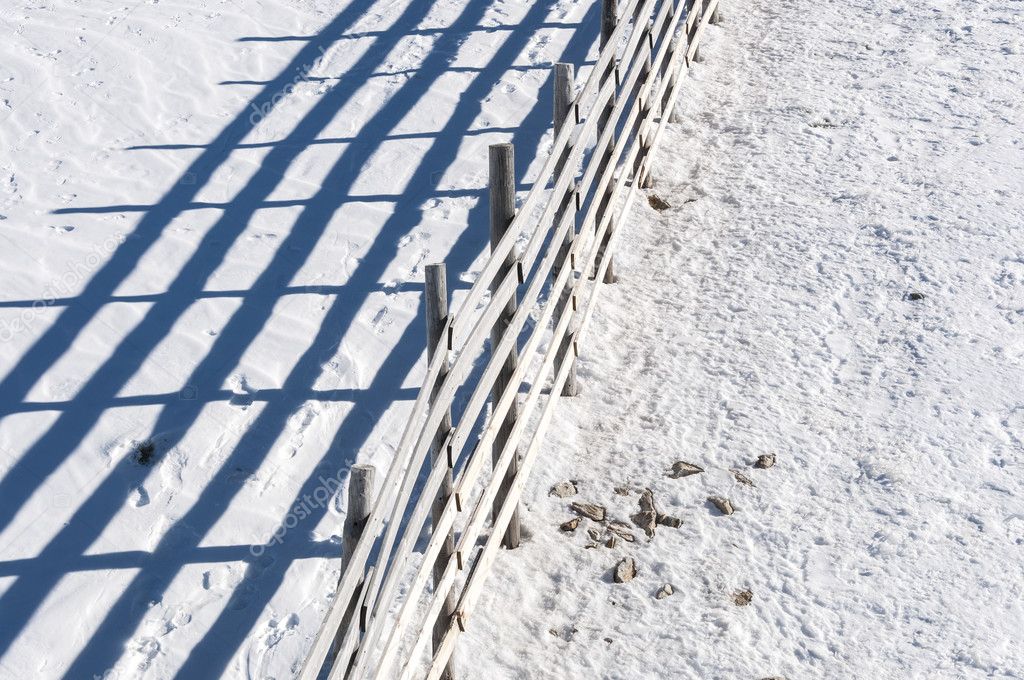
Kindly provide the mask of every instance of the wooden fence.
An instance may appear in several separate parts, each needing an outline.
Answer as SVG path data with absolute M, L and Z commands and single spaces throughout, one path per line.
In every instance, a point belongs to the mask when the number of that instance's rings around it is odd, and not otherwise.
M 499 548 L 519 545 L 518 502 L 560 396 L 576 394 L 575 361 L 602 285 L 614 280 L 612 256 L 620 223 L 650 175 L 653 156 L 679 92 L 681 73 L 696 59 L 702 31 L 717 19 L 717 0 L 603 0 L 599 56 L 584 85 L 575 93 L 572 65 L 555 65 L 554 139 L 550 155 L 520 207 L 516 211 L 511 144 L 490 147 L 491 256 L 455 315 L 448 312 L 444 265 L 427 267 L 428 371 L 393 460 L 372 503 L 373 470 L 357 465 L 352 474 L 343 571 L 333 603 L 298 676 L 302 680 L 448 678 L 454 645 L 466 629 Z M 486 669 L 475 669 L 467 677 L 486 677 Z

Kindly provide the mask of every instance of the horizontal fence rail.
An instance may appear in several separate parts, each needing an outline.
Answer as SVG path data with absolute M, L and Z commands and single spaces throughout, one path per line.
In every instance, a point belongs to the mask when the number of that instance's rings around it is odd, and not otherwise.
M 518 503 L 560 396 L 577 394 L 575 363 L 602 285 L 614 281 L 613 255 L 621 221 L 628 215 L 639 188 L 649 181 L 655 151 L 678 97 L 682 71 L 698 58 L 700 39 L 707 25 L 717 21 L 718 0 L 604 0 L 599 55 L 582 88 L 574 96 L 572 65 L 556 64 L 553 147 L 530 191 L 516 211 L 510 144 L 491 147 L 491 255 L 455 315 L 448 312 L 444 265 L 431 265 L 426 272 L 428 359 L 426 375 L 395 454 L 372 503 L 374 474 L 360 469 L 350 510 L 359 514 L 346 523 L 344 567 L 332 604 L 300 671 L 299 680 L 423 678 L 445 680 L 453 676 L 451 655 L 475 608 L 499 548 L 518 545 Z

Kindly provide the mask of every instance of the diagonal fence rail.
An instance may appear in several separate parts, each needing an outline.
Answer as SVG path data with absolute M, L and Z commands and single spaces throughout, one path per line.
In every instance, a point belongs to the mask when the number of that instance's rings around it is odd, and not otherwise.
M 359 501 L 350 504 L 349 530 L 344 569 L 332 604 L 298 675 L 301 680 L 450 678 L 452 653 L 475 608 L 500 546 L 518 547 L 518 503 L 560 396 L 576 394 L 575 363 L 603 284 L 614 282 L 613 255 L 621 221 L 627 216 L 639 189 L 649 181 L 654 155 L 677 98 L 682 71 L 697 59 L 702 31 L 717 20 L 718 0 L 604 0 L 599 55 L 583 87 L 573 95 L 572 65 L 556 64 L 553 147 L 531 190 L 516 210 L 511 144 L 490 147 L 491 256 L 455 315 L 448 313 L 443 264 L 427 268 L 428 369 L 395 456 L 371 505 L 372 470 L 353 470 Z

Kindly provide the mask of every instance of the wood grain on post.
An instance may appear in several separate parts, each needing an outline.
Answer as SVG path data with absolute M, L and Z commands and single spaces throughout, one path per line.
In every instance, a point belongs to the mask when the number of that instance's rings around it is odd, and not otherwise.
M 489 153 L 490 234 L 492 249 L 500 242 L 515 217 L 515 188 L 514 149 L 510 143 L 490 145 Z M 510 380 L 517 367 L 518 359 L 517 348 L 513 345 L 492 387 L 492 399 L 495 405 L 510 386 Z M 499 458 L 518 416 L 519 410 L 518 397 L 513 402 L 493 442 L 492 456 L 495 461 Z M 517 309 L 516 297 L 514 293 L 494 325 L 491 335 L 491 347 L 496 347 L 503 337 Z M 519 456 L 518 451 L 513 457 L 492 507 L 494 517 L 498 515 L 505 502 L 509 488 L 517 475 L 519 466 Z M 519 547 L 521 538 L 519 509 L 515 508 L 503 540 L 505 547 L 511 549 Z M 496 276 L 491 290 L 496 290 L 501 282 L 517 264 L 511 251 Z
M 663 113 L 668 112 L 668 122 L 672 124 L 679 124 L 683 122 L 682 117 L 678 112 L 678 102 L 674 103 L 670 111 L 666 111 L 669 104 L 669 100 L 680 76 L 680 71 L 669 66 L 671 70 L 668 74 L 662 74 L 662 77 L 667 77 L 669 81 L 664 93 L 661 105 L 662 105 Z M 686 44 L 685 38 L 673 38 L 670 43 L 669 52 L 673 54 L 680 48 L 685 54 Z M 686 68 L 684 59 L 682 68 Z M 669 60 L 670 66 L 673 60 Z
M 354 548 L 362 534 L 372 507 L 373 492 L 376 470 L 372 465 L 364 464 L 355 464 L 351 470 L 348 494 L 347 513 L 343 530 L 343 541 L 344 559 L 346 566 Z
M 348 492 L 347 511 L 342 534 L 342 574 L 350 567 L 351 557 L 355 547 L 363 533 L 372 508 L 376 470 L 371 464 L 356 464 L 351 468 Z M 358 593 L 366 584 L 362 583 L 357 589 L 336 633 L 328 663 L 332 666 L 338 662 L 337 656 L 340 651 L 346 633 L 350 626 L 362 624 L 357 619 L 355 608 L 360 600 Z M 344 662 L 349 664 L 350 660 Z
M 559 134 L 569 117 L 573 105 L 574 93 L 574 68 L 572 64 L 564 63 L 556 63 L 553 69 L 553 81 L 554 85 L 553 102 L 553 121 L 555 138 Z M 557 162 L 553 177 L 557 179 L 571 150 L 571 146 L 567 145 Z
M 571 64 L 559 63 L 554 66 L 554 108 L 553 115 L 554 131 L 556 138 L 569 119 L 574 99 L 574 70 Z M 555 373 L 564 361 L 571 361 L 568 377 L 562 389 L 562 396 L 577 396 L 580 392 L 577 377 L 577 361 L 571 344 L 575 327 L 575 320 L 570 322 L 569 331 L 564 337 L 555 366 Z M 575 227 L 569 229 L 552 270 L 551 276 L 553 281 L 557 279 L 563 267 L 569 266 L 569 252 L 575 238 Z M 559 320 L 565 312 L 575 316 L 570 305 L 573 274 L 560 292 L 552 322 L 557 326 Z M 561 224 L 567 210 L 575 208 L 574 191 L 568 190 L 565 195 L 555 215 L 553 223 L 556 227 Z M 571 150 L 571 146 L 567 146 L 557 164 L 555 177 L 558 177 Z
M 692 10 L 696 15 L 688 40 L 692 43 L 696 38 L 699 32 L 701 24 L 703 20 L 705 5 L 704 0 L 694 0 Z M 699 63 L 702 61 L 699 44 L 698 44 L 693 53 L 692 62 Z
M 636 142 L 641 146 L 634 162 L 633 173 L 634 180 L 643 190 L 651 187 L 651 176 L 650 172 L 643 173 L 643 164 L 649 152 L 651 143 L 651 132 L 649 131 L 646 138 L 638 133 Z M 644 64 L 641 78 L 637 80 L 633 96 L 637 95 L 642 89 L 643 85 L 652 79 L 653 67 L 653 54 L 648 51 Z M 636 124 L 635 130 L 639 131 L 640 122 L 647 117 L 652 108 L 658 106 L 659 102 L 652 99 L 649 92 L 647 100 L 642 102 L 642 108 Z M 645 38 L 653 41 L 651 34 L 654 28 L 648 21 L 644 28 Z M 640 30 L 638 23 L 633 30 Z
M 427 333 L 428 362 L 432 361 L 438 352 L 448 354 L 447 338 L 443 337 L 445 325 L 449 315 L 445 264 L 441 263 L 425 266 L 425 298 Z M 432 507 L 432 522 L 436 526 L 452 493 L 453 478 L 445 448 L 447 439 L 452 429 L 451 409 L 447 410 L 435 435 L 431 450 L 432 466 L 444 466 L 448 469 L 443 478 Z M 445 597 L 445 602 L 433 627 L 433 650 L 437 651 L 452 620 L 457 604 L 455 593 L 450 590 Z M 455 550 L 454 529 L 450 527 L 433 567 L 433 578 L 436 589 Z M 448 362 L 445 360 L 430 394 L 430 404 L 434 402 L 441 385 L 448 373 Z M 440 677 L 444 680 L 452 680 L 454 674 L 451 660 Z
M 602 0 L 600 51 L 616 49 L 616 45 L 610 43 L 617 24 L 617 0 Z M 610 234 L 609 229 L 602 241 L 595 267 L 595 272 L 605 257 L 609 259 L 603 282 L 615 282 L 614 263 L 607 251 Z M 607 126 L 615 123 L 610 119 L 617 100 L 617 92 L 610 99 L 604 110 L 600 115 L 596 134 L 600 138 Z M 598 177 L 611 170 L 609 167 L 615 145 L 615 137 L 613 133 L 609 138 L 609 144 L 599 165 Z M 595 224 L 601 224 L 605 212 L 610 206 L 611 192 L 610 188 L 598 199 L 597 219 Z M 605 85 L 610 78 L 614 78 L 618 62 L 614 58 L 609 60 L 608 70 L 601 75 L 601 87 Z

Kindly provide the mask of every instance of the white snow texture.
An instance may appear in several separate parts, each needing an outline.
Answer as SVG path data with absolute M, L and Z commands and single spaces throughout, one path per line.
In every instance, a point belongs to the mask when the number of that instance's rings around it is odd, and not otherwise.
M 453 660 L 460 679 L 1024 678 L 1024 6 L 1015 0 L 724 0 L 721 25 L 710 27 L 656 160 L 655 181 L 626 220 L 615 267 L 621 281 L 605 290 L 579 364 L 583 394 L 561 404 L 523 501 L 524 545 L 502 553 Z M 386 469 L 424 369 L 423 265 L 446 260 L 455 304 L 479 271 L 486 249 L 486 146 L 513 140 L 524 191 L 550 143 L 550 64 L 568 60 L 585 78 L 599 24 L 595 0 L 152 0 L 125 2 L 0 2 L 0 591 L 0 678 L 291 679 L 330 603 L 338 576 L 345 475 L 356 461 Z M 575 532 L 560 531 L 574 500 L 605 505 L 611 519 L 631 523 L 642 490 L 683 525 L 606 547 L 606 529 L 585 518 Z M 612 570 L 626 556 L 638 565 L 635 580 L 614 584 Z M 665 474 L 679 460 L 705 470 L 679 479 Z M 571 479 L 574 497 L 549 496 L 552 485 Z M 725 516 L 707 499 L 728 498 L 736 512 Z M 750 464 L 767 453 L 777 458 L 768 470 Z

